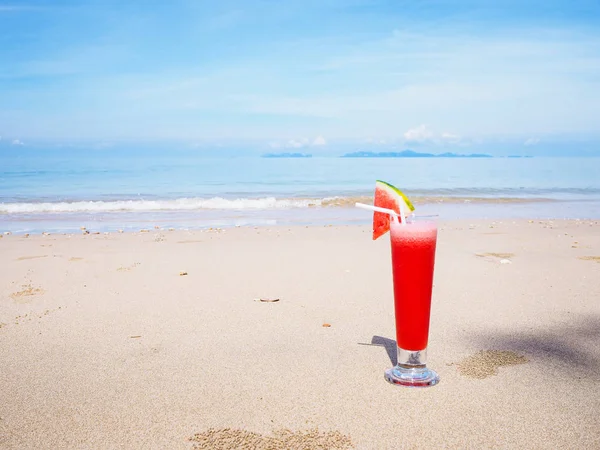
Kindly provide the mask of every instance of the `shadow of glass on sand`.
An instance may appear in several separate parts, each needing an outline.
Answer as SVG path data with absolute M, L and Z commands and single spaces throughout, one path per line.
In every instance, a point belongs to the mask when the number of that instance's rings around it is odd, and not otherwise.
M 371 343 L 357 343 L 360 345 L 375 346 L 384 347 L 393 366 L 397 365 L 397 348 L 396 341 L 391 339 L 375 335 L 371 338 Z

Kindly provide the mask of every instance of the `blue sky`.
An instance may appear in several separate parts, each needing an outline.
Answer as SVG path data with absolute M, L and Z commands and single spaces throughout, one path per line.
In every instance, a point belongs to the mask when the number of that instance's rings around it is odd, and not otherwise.
M 54 1 L 0 0 L 0 144 L 20 146 L 42 141 L 56 143 L 85 142 L 100 147 L 122 142 L 176 141 L 189 146 L 238 145 L 245 142 L 263 148 L 326 151 L 336 145 L 381 148 L 425 148 L 466 152 L 482 150 L 515 153 L 574 152 L 583 154 L 600 153 L 600 3 L 596 1 L 425 1 L 419 2 L 363 0 L 219 1 L 184 0 L 162 1 Z

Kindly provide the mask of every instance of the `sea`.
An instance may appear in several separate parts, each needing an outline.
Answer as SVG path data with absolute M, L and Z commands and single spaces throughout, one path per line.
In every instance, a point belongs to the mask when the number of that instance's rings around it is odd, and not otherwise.
M 267 226 L 369 224 L 372 218 L 369 212 L 354 207 L 356 202 L 372 203 L 375 180 L 380 179 L 396 185 L 414 202 L 417 215 L 437 217 L 441 219 L 600 219 L 600 157 L 473 158 L 352 158 L 330 157 L 293 158 L 264 158 L 259 156 L 219 157 L 205 155 L 202 151 L 185 151 L 37 150 L 19 148 L 0 151 L 0 232 L 25 233 L 56 232 L 80 232 L 81 227 L 94 231 L 136 230 L 153 227 L 183 229 Z

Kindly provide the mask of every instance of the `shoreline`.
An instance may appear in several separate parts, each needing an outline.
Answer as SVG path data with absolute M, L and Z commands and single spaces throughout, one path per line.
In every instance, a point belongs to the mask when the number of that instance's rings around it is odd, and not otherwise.
M 154 220 L 148 219 L 141 221 L 134 220 L 127 222 L 112 220 L 92 221 L 84 217 L 77 220 L 73 219 L 67 224 L 63 224 L 59 227 L 54 223 L 49 223 L 44 219 L 26 222 L 27 226 L 23 228 L 22 222 L 0 222 L 0 236 L 48 235 L 73 236 L 82 234 L 87 235 L 105 235 L 135 233 L 144 233 L 156 231 L 165 232 L 202 232 L 214 230 L 225 230 L 251 228 L 272 228 L 276 229 L 338 226 L 342 227 L 363 226 L 370 226 L 372 219 L 370 214 L 354 208 L 347 208 L 352 213 L 345 216 L 313 217 L 303 221 L 296 217 L 289 219 L 282 218 L 277 212 L 267 219 L 260 216 L 252 217 L 236 218 L 229 221 L 217 218 L 208 220 L 196 217 L 193 213 L 187 221 L 187 226 L 175 223 L 164 224 L 164 217 L 155 216 Z M 415 217 L 432 218 L 438 223 L 449 222 L 453 223 L 468 222 L 491 222 L 495 223 L 529 221 L 543 222 L 554 221 L 565 221 L 599 223 L 600 215 L 589 217 L 582 216 L 575 218 L 556 217 L 524 216 L 527 211 L 513 217 L 500 215 L 488 217 L 480 217 L 476 214 L 472 217 L 448 217 L 440 212 L 440 208 L 422 211 Z
M 45 212 L 55 212 L 60 213 L 94 211 L 101 212 L 138 211 L 142 212 L 166 210 L 177 210 L 177 207 L 167 208 L 169 206 L 179 204 L 179 210 L 228 209 L 243 209 L 244 202 L 250 203 L 247 209 L 251 209 L 252 202 L 282 209 L 293 207 L 338 207 L 351 206 L 356 202 L 368 203 L 373 201 L 372 193 L 338 194 L 334 195 L 322 193 L 311 196 L 305 195 L 294 196 L 275 192 L 270 194 L 254 195 L 247 197 L 229 195 L 206 197 L 193 196 L 177 197 L 162 197 L 151 195 L 132 198 L 115 197 L 107 199 L 103 196 L 89 199 L 66 198 L 58 198 L 54 201 L 32 199 L 31 201 L 15 201 L 11 198 L 0 201 L 0 214 L 11 214 Z M 455 203 L 523 203 L 585 201 L 586 197 L 556 197 L 527 194 L 521 195 L 499 195 L 491 193 L 472 194 L 438 194 L 434 193 L 416 194 L 409 192 L 407 196 L 416 204 Z M 592 197 L 592 202 L 600 199 Z M 133 207 L 140 204 L 139 208 Z
M 191 198 L 154 200 L 40 203 L 0 203 L 0 234 L 7 231 L 20 234 L 59 233 L 77 233 L 83 226 L 92 232 L 134 231 L 156 227 L 189 230 L 197 229 L 268 226 L 368 225 L 371 221 L 371 215 L 353 207 L 356 202 L 372 204 L 372 196 L 336 196 L 319 198 L 301 197 L 278 198 L 272 197 L 230 199 L 224 198 Z M 577 199 L 536 197 L 524 197 L 420 196 L 411 196 L 415 204 L 417 215 L 434 216 L 442 220 L 511 220 L 534 219 L 538 220 L 585 219 L 593 220 L 600 219 L 600 198 Z

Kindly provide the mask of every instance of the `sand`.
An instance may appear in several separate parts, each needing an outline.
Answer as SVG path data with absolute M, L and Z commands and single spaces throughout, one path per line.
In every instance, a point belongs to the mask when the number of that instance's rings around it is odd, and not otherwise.
M 4 236 L 0 241 L 0 449 L 49 448 L 105 449 L 280 448 L 384 449 L 393 448 L 600 448 L 600 221 L 460 221 L 440 223 L 428 363 L 441 375 L 440 385 L 426 389 L 409 389 L 386 384 L 382 374 L 394 358 L 394 329 L 389 242 L 388 237 L 372 242 L 368 227 L 239 228 L 201 231 L 167 231 L 148 227 L 149 232 L 102 234 Z

